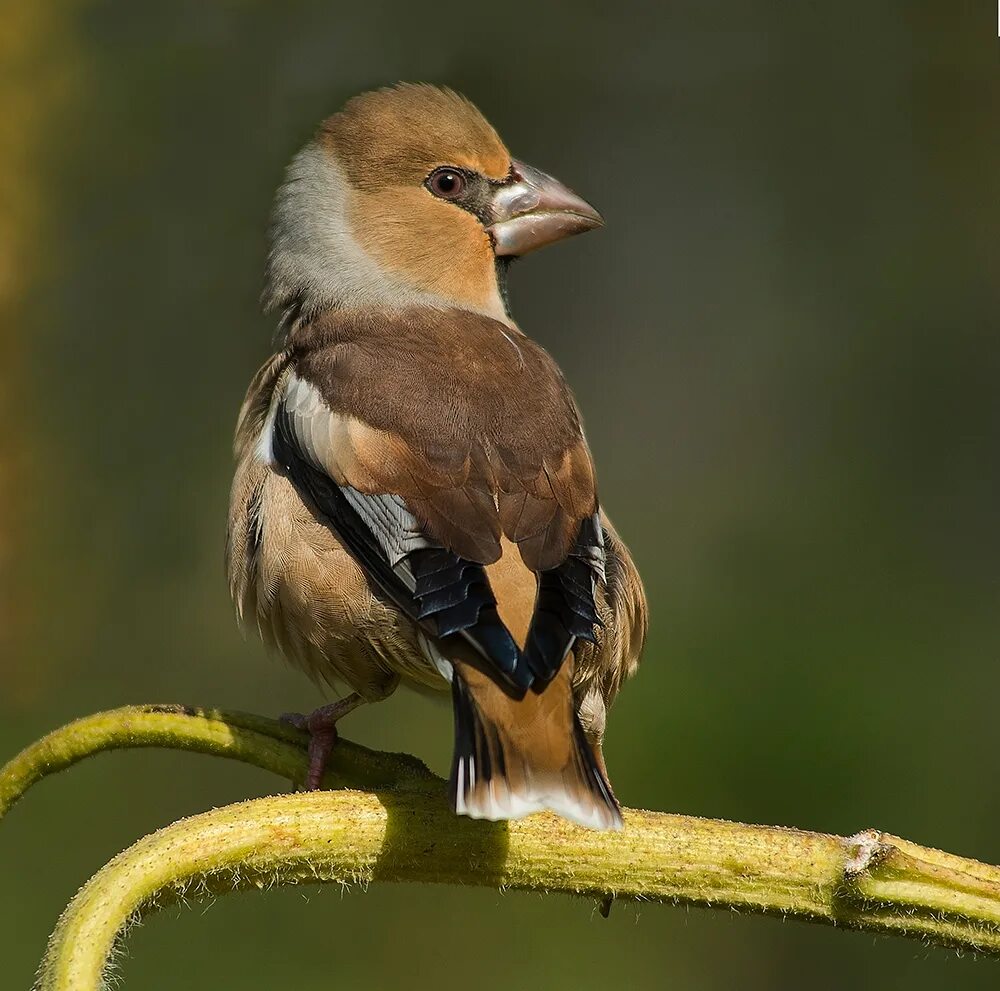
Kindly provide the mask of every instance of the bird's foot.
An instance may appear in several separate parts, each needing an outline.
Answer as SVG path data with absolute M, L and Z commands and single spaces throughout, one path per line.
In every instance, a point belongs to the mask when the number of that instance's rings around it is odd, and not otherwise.
M 308 752 L 308 767 L 305 785 L 306 790 L 315 790 L 319 788 L 330 755 L 338 738 L 336 724 L 341 718 L 365 701 L 358 693 L 353 693 L 339 701 L 320 707 L 307 716 L 300 713 L 286 713 L 278 717 L 280 721 L 310 733 Z

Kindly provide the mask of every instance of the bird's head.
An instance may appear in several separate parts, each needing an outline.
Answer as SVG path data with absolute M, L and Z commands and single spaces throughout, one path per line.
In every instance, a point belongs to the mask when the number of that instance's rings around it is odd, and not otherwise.
M 603 223 L 595 209 L 555 179 L 512 158 L 493 128 L 470 101 L 450 90 L 427 85 L 403 84 L 355 96 L 342 110 L 325 121 L 315 139 L 294 158 L 275 203 L 265 302 L 288 312 L 303 315 L 333 306 L 402 308 L 414 304 L 458 306 L 507 321 L 503 284 L 505 265 L 512 258 Z

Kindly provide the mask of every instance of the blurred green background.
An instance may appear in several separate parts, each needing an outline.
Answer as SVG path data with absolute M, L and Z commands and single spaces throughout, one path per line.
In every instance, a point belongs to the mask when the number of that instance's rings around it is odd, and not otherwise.
M 247 381 L 268 352 L 273 322 L 257 313 L 267 211 L 285 162 L 321 119 L 357 90 L 403 78 L 447 82 L 475 99 L 517 155 L 561 177 L 603 209 L 607 229 L 521 262 L 511 276 L 515 317 L 560 360 L 583 408 L 600 472 L 603 499 L 635 553 L 652 599 L 652 632 L 643 667 L 611 715 L 607 756 L 619 795 L 629 805 L 848 833 L 873 825 L 965 855 L 1000 863 L 997 702 L 1000 685 L 1000 394 L 1000 93 L 995 13 L 989 4 L 923 2 L 420 5 L 407 3 L 41 2 L 5 5 L 0 22 L 0 308 L 0 451 L 0 757 L 75 716 L 128 702 L 177 701 L 276 713 L 319 703 L 311 685 L 238 634 L 221 572 L 232 426 Z M 478 890 L 377 886 L 365 893 L 306 889 L 240 896 L 155 917 L 132 935 L 122 966 L 127 988 L 183 987 L 693 988 L 995 987 L 998 966 L 905 942 L 718 912 L 618 905 L 606 922 L 587 903 Z M 90 874 L 135 838 L 180 816 L 284 786 L 261 772 L 201 757 L 148 751 L 103 756 L 41 786 L 0 825 L 0 985 L 26 988 L 59 911 Z M 413 751 L 444 772 L 452 734 L 448 706 L 405 693 L 349 718 L 344 734 L 370 745 Z

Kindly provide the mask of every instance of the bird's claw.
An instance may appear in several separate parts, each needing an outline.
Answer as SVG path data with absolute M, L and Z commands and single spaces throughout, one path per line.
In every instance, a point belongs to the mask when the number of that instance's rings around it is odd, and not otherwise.
M 301 713 L 283 713 L 278 721 L 309 733 L 308 756 L 308 767 L 304 786 L 307 791 L 318 790 L 325 771 L 327 762 L 338 738 L 336 724 L 338 720 L 362 703 L 363 699 L 355 693 L 337 702 L 320 707 L 307 716 Z

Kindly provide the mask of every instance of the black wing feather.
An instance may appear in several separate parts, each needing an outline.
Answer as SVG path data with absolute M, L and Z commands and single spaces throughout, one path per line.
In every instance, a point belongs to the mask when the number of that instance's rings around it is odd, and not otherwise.
M 497 612 L 496 601 L 482 565 L 463 558 L 427 539 L 423 546 L 409 551 L 396 566 L 353 503 L 362 503 L 376 517 L 384 518 L 377 496 L 367 496 L 353 489 L 348 493 L 303 456 L 290 415 L 282 405 L 275 419 L 272 440 L 273 457 L 300 491 L 305 493 L 383 594 L 411 618 L 437 637 L 462 635 L 487 662 L 492 673 L 514 694 L 522 695 L 531 684 L 532 672 Z
M 541 691 L 557 673 L 566 655 L 577 639 L 595 642 L 595 627 L 602 625 L 596 611 L 595 586 L 598 575 L 594 565 L 603 561 L 603 530 L 597 514 L 582 523 L 574 546 L 566 560 L 556 568 L 540 573 L 536 606 L 527 637 L 524 653 L 526 662 L 532 674 L 534 690 Z

